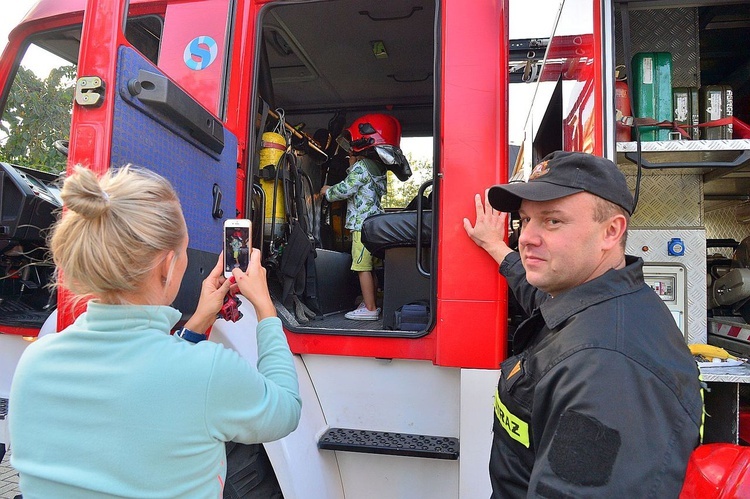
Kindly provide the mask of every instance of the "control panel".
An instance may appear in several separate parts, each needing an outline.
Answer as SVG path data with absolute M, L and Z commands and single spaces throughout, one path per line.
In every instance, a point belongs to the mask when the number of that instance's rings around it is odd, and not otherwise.
M 667 306 L 681 331 L 685 334 L 685 318 L 686 314 L 685 305 L 686 288 L 685 277 L 685 269 L 680 265 L 654 265 L 646 263 L 643 270 L 645 283 L 652 288 Z
M 36 244 L 44 244 L 48 228 L 56 221 L 57 214 L 62 206 L 62 201 L 59 195 L 59 189 L 54 186 L 53 182 L 57 177 L 45 172 L 35 171 L 6 163 L 0 163 L 0 242 L 4 242 L 6 247 L 12 246 L 11 241 L 18 242 L 32 242 Z
M 706 230 L 700 227 L 687 229 L 667 227 L 663 228 L 649 228 L 639 227 L 628 230 L 626 254 L 642 258 L 644 262 L 643 272 L 646 282 L 660 297 L 671 312 L 676 322 L 683 333 L 687 343 L 707 343 L 706 272 Z

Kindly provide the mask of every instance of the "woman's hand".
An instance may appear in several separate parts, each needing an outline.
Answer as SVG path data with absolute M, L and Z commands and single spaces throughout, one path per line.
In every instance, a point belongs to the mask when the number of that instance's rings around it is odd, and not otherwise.
M 219 256 L 217 263 L 207 278 L 203 281 L 199 301 L 195 311 L 191 318 L 185 324 L 186 328 L 199 333 L 205 333 L 214 322 L 223 305 L 224 299 L 230 288 L 230 284 L 228 280 L 223 277 L 223 251 Z
M 261 264 L 261 251 L 253 247 L 249 257 L 249 262 L 247 271 L 243 273 L 240 269 L 236 268 L 232 270 L 239 292 L 251 302 L 255 308 L 258 321 L 268 317 L 272 317 L 276 316 L 276 312 L 275 307 L 271 299 L 267 284 L 266 275 L 266 270 Z

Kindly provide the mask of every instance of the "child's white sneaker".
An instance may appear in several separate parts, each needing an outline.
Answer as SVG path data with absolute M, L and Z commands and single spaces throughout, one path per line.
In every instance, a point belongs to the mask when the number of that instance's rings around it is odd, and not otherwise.
M 363 302 L 356 309 L 345 314 L 345 319 L 358 320 L 369 320 L 371 321 L 378 320 L 380 312 L 380 308 L 376 308 L 376 310 L 372 311 L 368 310 Z

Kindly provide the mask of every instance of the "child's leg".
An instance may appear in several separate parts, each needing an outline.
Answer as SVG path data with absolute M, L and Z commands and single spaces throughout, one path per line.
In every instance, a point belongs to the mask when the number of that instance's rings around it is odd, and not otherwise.
M 368 310 L 373 311 L 377 309 L 376 302 L 376 284 L 373 272 L 369 271 L 359 271 L 358 273 L 361 291 L 363 297 L 363 301 Z
M 377 309 L 376 300 L 377 287 L 375 276 L 373 272 L 373 258 L 369 251 L 365 248 L 361 241 L 361 231 L 352 231 L 352 264 L 351 269 L 357 272 L 364 304 L 369 311 L 373 312 Z

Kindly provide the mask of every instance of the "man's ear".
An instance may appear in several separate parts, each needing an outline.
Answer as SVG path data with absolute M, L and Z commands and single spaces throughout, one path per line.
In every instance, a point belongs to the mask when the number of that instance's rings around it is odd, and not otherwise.
M 622 239 L 627 229 L 627 220 L 625 216 L 621 214 L 617 214 L 609 219 L 609 221 L 605 223 L 604 230 L 605 230 L 603 244 L 606 251 L 620 245 Z

